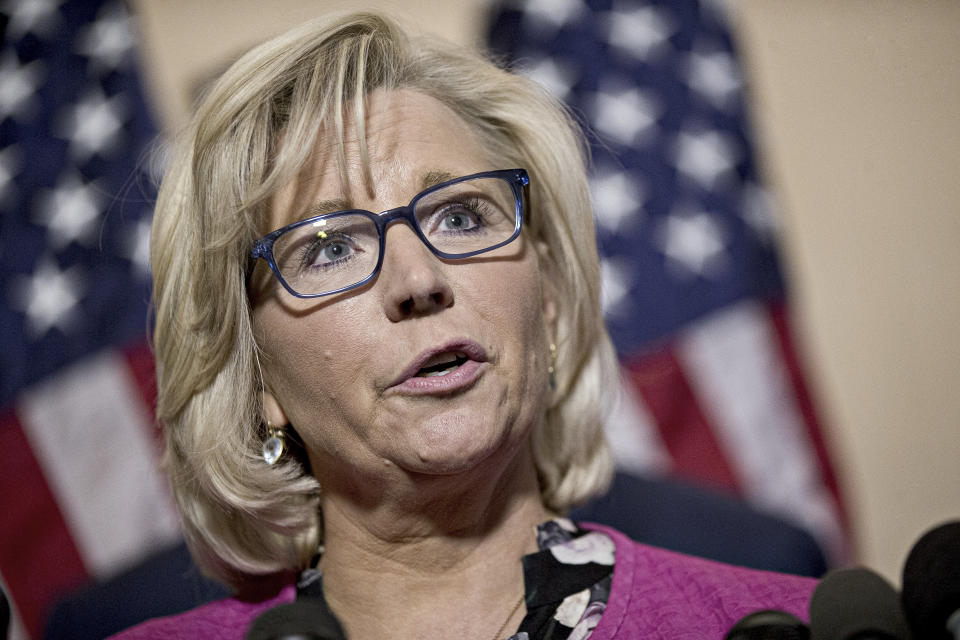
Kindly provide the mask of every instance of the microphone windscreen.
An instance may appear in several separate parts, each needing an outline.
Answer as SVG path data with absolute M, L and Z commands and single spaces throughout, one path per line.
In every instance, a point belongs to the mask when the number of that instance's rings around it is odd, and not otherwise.
M 328 614 L 324 604 L 320 600 L 302 599 L 269 609 L 255 619 L 246 635 L 246 640 L 327 640 L 343 637 L 343 633 L 335 619 Z
M 910 640 L 910 634 L 897 592 L 884 578 L 866 568 L 852 568 L 830 572 L 821 581 L 813 593 L 810 606 L 810 620 L 811 636 L 813 640 L 853 640 L 857 638 L 866 638 L 890 640 Z
M 912 548 L 905 562 L 902 577 L 903 584 L 902 599 L 905 613 L 916 637 L 934 640 L 952 640 L 953 636 L 947 629 L 947 619 L 960 609 L 960 521 L 951 521 L 938 526 L 924 534 Z
M 747 615 L 738 621 L 725 636 L 723 640 L 809 640 L 810 636 L 809 628 L 793 615 L 779 610 L 762 610 Z

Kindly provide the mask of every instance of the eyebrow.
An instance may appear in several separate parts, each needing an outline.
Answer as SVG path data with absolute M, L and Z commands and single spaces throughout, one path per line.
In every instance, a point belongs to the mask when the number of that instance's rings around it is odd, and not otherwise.
M 420 189 L 423 190 L 458 177 L 446 171 L 429 171 L 422 176 Z
M 347 201 L 343 199 L 329 199 L 320 201 L 314 204 L 300 216 L 301 220 L 322 214 L 345 210 L 349 208 Z

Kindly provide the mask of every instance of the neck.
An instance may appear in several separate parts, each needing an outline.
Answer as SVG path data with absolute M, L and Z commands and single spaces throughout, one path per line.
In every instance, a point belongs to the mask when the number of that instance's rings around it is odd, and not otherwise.
M 527 449 L 508 464 L 500 475 L 479 470 L 460 478 L 408 477 L 380 501 L 356 500 L 349 494 L 325 489 L 323 502 L 325 547 L 322 562 L 325 597 L 352 639 L 369 637 L 470 638 L 488 640 L 503 623 L 524 592 L 521 556 L 536 551 L 535 526 L 551 516 L 542 505 L 532 459 Z M 522 605 L 508 619 L 505 635 L 514 630 L 526 611 Z

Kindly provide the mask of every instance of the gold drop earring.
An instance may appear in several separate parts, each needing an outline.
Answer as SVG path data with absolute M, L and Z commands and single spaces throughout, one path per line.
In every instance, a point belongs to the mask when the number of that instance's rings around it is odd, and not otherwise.
M 286 448 L 284 431 L 282 427 L 277 427 L 268 421 L 267 424 L 267 438 L 263 441 L 262 454 L 264 461 L 269 465 L 274 465 L 283 455 Z

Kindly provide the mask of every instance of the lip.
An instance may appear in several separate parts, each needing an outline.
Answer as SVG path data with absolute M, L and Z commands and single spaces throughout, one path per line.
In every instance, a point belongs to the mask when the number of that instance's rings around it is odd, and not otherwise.
M 453 393 L 471 386 L 479 377 L 486 368 L 489 360 L 486 352 L 480 344 L 468 339 L 457 339 L 426 350 L 417 355 L 402 372 L 389 385 L 386 391 L 412 395 L 440 395 Z M 425 377 L 416 377 L 417 372 L 432 358 L 439 354 L 453 351 L 460 351 L 469 359 L 455 370 L 444 375 Z

